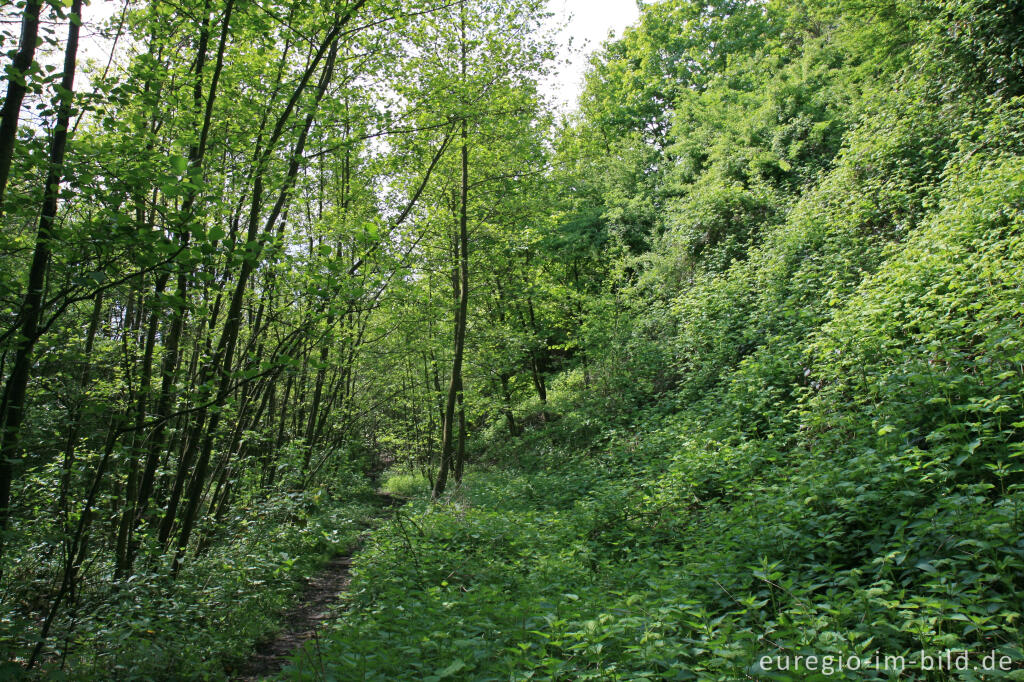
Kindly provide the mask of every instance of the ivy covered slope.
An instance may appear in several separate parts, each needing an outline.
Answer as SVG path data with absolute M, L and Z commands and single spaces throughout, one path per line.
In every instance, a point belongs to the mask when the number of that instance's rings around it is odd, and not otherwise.
M 549 244 L 599 244 L 590 263 L 604 283 L 570 282 L 583 302 L 576 348 L 545 397 L 524 397 L 512 414 L 525 428 L 514 438 L 503 420 L 478 432 L 470 450 L 488 469 L 469 472 L 461 488 L 438 505 L 419 500 L 384 528 L 357 561 L 346 609 L 330 635 L 285 673 L 290 679 L 718 679 L 896 679 L 896 672 L 865 669 L 824 675 L 820 666 L 781 673 L 760 668 L 761 656 L 808 654 L 866 658 L 953 649 L 1008 657 L 1012 669 L 992 672 L 903 672 L 903 679 L 1022 679 L 1024 576 L 1024 128 L 1019 37 L 1008 27 L 1019 6 L 972 1 L 886 6 L 886 10 L 780 3 L 744 16 L 743 4 L 708 7 L 669 1 L 645 8 L 640 24 L 595 58 L 581 112 L 561 136 L 552 172 L 561 183 Z M 730 50 L 691 74 L 693 31 L 705 31 Z M 392 477 L 391 487 L 412 493 L 428 483 L 407 473 Z

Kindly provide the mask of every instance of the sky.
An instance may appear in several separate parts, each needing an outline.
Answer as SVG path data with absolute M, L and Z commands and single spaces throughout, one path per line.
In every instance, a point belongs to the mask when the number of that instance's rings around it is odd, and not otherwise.
M 548 7 L 552 14 L 549 27 L 562 29 L 557 37 L 559 48 L 557 73 L 544 82 L 543 91 L 560 110 L 567 111 L 573 107 L 580 93 L 589 56 L 611 33 L 620 37 L 624 29 L 635 22 L 639 15 L 636 0 L 548 0 Z M 123 3 L 111 0 L 94 0 L 85 9 L 86 26 L 83 32 L 83 55 L 92 58 L 102 66 L 108 57 L 109 44 L 97 39 L 91 27 L 114 15 L 120 10 Z
M 560 48 L 558 58 L 560 62 L 568 60 L 568 64 L 560 65 L 558 75 L 545 84 L 545 92 L 562 109 L 571 108 L 575 103 L 581 90 L 588 57 L 611 33 L 620 38 L 624 29 L 635 22 L 639 16 L 636 0 L 549 0 L 549 9 L 554 15 L 551 20 L 556 27 L 568 22 L 558 38 Z

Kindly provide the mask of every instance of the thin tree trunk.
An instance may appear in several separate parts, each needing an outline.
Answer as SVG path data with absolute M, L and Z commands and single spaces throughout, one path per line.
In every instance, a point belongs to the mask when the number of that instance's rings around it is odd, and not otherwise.
M 319 415 L 330 345 L 329 340 L 329 331 L 333 324 L 333 317 L 329 316 L 327 321 L 328 333 L 321 341 L 321 346 L 312 402 L 307 422 L 304 447 L 305 449 L 303 467 L 301 473 L 303 479 L 307 475 L 311 458 L 315 445 L 316 426 Z
M 177 305 L 172 315 L 171 327 L 165 347 L 165 355 L 162 371 L 161 390 L 156 412 L 157 423 L 151 436 L 151 443 L 141 484 L 137 517 L 145 516 L 167 420 L 171 410 L 178 364 L 180 360 L 180 344 L 187 309 L 185 299 L 188 289 L 188 274 L 183 270 L 179 273 L 176 293 Z M 200 172 L 206 151 L 213 112 L 235 0 L 227 0 L 215 64 L 208 95 L 204 98 L 202 80 L 209 40 L 209 2 L 205 6 L 204 22 L 201 28 L 196 60 L 196 78 L 193 99 L 196 109 L 203 112 L 202 127 L 198 141 L 189 151 L 189 172 Z M 166 546 L 174 524 L 185 475 L 191 464 L 188 456 L 195 446 L 186 442 L 183 446 L 182 455 L 164 516 L 160 525 L 158 537 L 161 546 Z M 182 207 L 182 228 L 180 241 L 184 248 L 188 245 L 190 234 L 186 226 L 191 219 L 197 198 L 196 190 L 189 190 Z
M 73 0 L 61 82 L 56 95 L 60 100 L 49 156 L 49 168 L 44 188 L 43 202 L 32 261 L 29 272 L 26 293 L 20 310 L 21 324 L 21 337 L 17 347 L 13 366 L 5 388 L 0 406 L 0 480 L 0 561 L 3 556 L 3 535 L 9 521 L 11 488 L 18 463 L 20 430 L 26 404 L 27 387 L 32 363 L 32 354 L 39 337 L 42 315 L 43 291 L 48 270 L 61 181 L 64 173 L 64 163 L 72 106 L 79 37 L 82 0 Z
M 458 413 L 459 429 L 454 468 L 454 474 L 456 485 L 460 486 L 462 482 L 466 452 L 466 425 L 464 399 L 464 394 L 461 374 L 458 390 Z
M 68 503 L 72 473 L 75 461 L 75 453 L 81 425 L 81 408 L 79 404 L 69 417 L 70 425 L 65 444 L 65 450 L 58 506 L 66 525 L 68 516 Z M 83 352 L 83 365 L 79 380 L 80 389 L 84 395 L 90 382 L 91 368 L 90 360 L 100 320 L 102 310 L 103 296 L 101 291 L 95 295 L 92 312 Z
M 468 123 L 464 118 L 461 123 L 461 169 L 460 208 L 458 244 L 459 274 L 459 297 L 457 310 L 455 315 L 452 371 L 447 394 L 442 431 L 441 456 L 440 468 L 432 492 L 432 498 L 437 499 L 444 493 L 453 457 L 454 427 L 456 404 L 462 392 L 462 370 L 468 302 L 468 198 L 469 173 Z M 465 43 L 463 39 L 463 50 L 465 53 Z
M 255 268 L 254 259 L 246 259 L 243 263 L 231 300 L 226 321 L 213 360 L 208 369 L 209 378 L 219 375 L 217 393 L 214 400 L 214 407 L 221 407 L 227 399 L 234 353 L 241 324 L 242 305 L 248 282 Z M 205 424 L 206 432 L 187 493 L 174 571 L 179 570 L 182 558 L 194 528 L 207 475 L 215 436 L 221 415 L 220 411 L 214 412 L 206 425 L 204 408 L 197 419 L 196 439 Z M 316 110 L 324 95 L 332 77 L 337 49 L 337 35 L 342 24 L 351 18 L 351 13 L 342 21 L 337 22 L 328 37 L 330 43 L 328 56 L 318 86 L 313 109 L 306 117 L 305 124 L 293 149 L 286 177 L 275 204 L 267 219 L 263 234 L 270 234 L 285 206 L 301 165 L 305 144 Z M 247 238 L 247 243 L 259 246 L 261 238 L 258 232 L 258 220 L 262 192 L 254 192 Z M 310 75 L 324 53 L 325 44 L 311 64 L 293 96 L 292 102 L 297 101 Z M 272 149 L 290 111 L 286 110 L 278 121 L 278 125 L 268 151 Z M 259 174 L 255 181 L 261 186 Z
M 512 408 L 512 400 L 509 385 L 509 380 L 510 376 L 506 373 L 501 373 L 500 380 L 503 400 L 504 402 L 504 411 L 509 431 L 510 436 L 514 438 L 519 435 L 517 426 Z
M 27 666 L 30 670 L 38 660 L 52 625 L 65 598 L 72 603 L 75 599 L 75 582 L 79 571 L 88 553 L 88 533 L 94 515 L 93 508 L 100 491 L 109 460 L 115 448 L 117 429 L 119 420 L 115 419 L 109 430 L 103 454 L 98 464 L 84 505 L 79 517 L 79 521 L 75 534 L 69 544 L 61 584 L 48 612 L 33 650 Z
M 280 414 L 277 433 L 274 446 L 274 452 L 278 452 L 284 444 L 285 439 L 289 400 L 294 379 L 290 374 L 286 382 L 284 395 L 280 407 Z M 275 482 L 277 471 L 277 463 L 271 458 L 271 465 L 268 474 L 267 489 L 273 488 Z
M 11 63 L 12 73 L 19 77 L 7 78 L 7 90 L 0 118 L 0 216 L 3 215 L 4 199 L 12 162 L 22 104 L 27 90 L 27 72 L 33 62 L 38 41 L 39 17 L 42 4 L 41 0 L 28 0 L 24 7 L 21 36 L 18 51 L 14 56 Z
M 126 538 L 126 550 L 120 567 L 122 575 L 130 574 L 138 547 L 138 542 L 135 538 L 135 532 L 145 513 L 153 488 L 159 457 L 159 453 L 147 448 L 145 443 L 138 440 L 142 437 L 143 429 L 152 386 L 153 362 L 156 338 L 160 315 L 158 300 L 164 289 L 169 278 L 169 272 L 158 276 L 154 289 L 154 308 L 151 312 L 146 334 L 146 340 L 135 419 L 136 428 L 135 435 L 136 443 L 134 456 L 138 459 L 146 456 L 133 507 L 125 510 Z

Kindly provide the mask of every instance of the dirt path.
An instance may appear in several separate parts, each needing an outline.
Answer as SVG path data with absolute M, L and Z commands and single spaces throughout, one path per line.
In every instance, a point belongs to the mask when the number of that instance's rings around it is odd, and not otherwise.
M 288 662 L 288 657 L 306 642 L 315 638 L 323 623 L 333 615 L 331 607 L 348 587 L 352 557 L 361 549 L 359 544 L 348 552 L 336 556 L 315 576 L 309 579 L 298 603 L 282 615 L 282 628 L 271 641 L 258 641 L 248 661 L 236 667 L 230 674 L 232 680 L 253 681 L 278 673 Z M 379 492 L 382 505 L 382 516 L 389 514 L 391 508 L 404 504 L 406 500 Z

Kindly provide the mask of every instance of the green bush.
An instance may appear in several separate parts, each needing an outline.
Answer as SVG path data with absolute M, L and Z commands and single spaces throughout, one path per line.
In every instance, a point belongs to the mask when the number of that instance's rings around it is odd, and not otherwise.
M 429 494 L 430 488 L 430 484 L 425 475 L 419 472 L 406 473 L 396 472 L 387 475 L 381 487 L 381 491 L 391 494 L 403 497 L 412 497 L 425 494 Z

